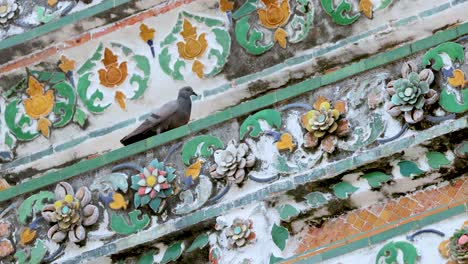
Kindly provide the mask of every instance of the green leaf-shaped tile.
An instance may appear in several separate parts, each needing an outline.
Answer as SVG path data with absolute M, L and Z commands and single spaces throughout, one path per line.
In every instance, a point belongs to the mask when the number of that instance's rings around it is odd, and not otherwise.
M 367 179 L 369 185 L 373 188 L 377 188 L 381 187 L 382 183 L 388 182 L 388 181 L 392 179 L 390 176 L 382 172 L 377 171 L 368 173 L 360 177 Z
M 18 209 L 18 219 L 22 224 L 26 225 L 26 221 L 28 218 L 33 216 L 33 214 L 42 211 L 42 210 L 46 203 L 50 202 L 54 202 L 53 201 L 55 197 L 54 193 L 47 191 L 42 191 L 37 194 L 33 195 L 29 197 L 22 203 Z
M 400 168 L 400 172 L 402 176 L 407 177 L 413 177 L 418 176 L 424 173 L 414 162 L 410 161 L 402 161 L 398 163 L 398 165 Z
M 340 199 L 347 199 L 349 195 L 353 193 L 359 189 L 347 182 L 341 182 L 337 184 L 336 184 L 332 187 L 335 195 L 336 196 Z
M 201 249 L 205 247 L 209 242 L 209 238 L 208 234 L 204 233 L 204 234 L 199 235 L 192 243 L 190 247 L 185 251 L 187 252 L 191 252 L 197 249 Z
M 438 169 L 443 166 L 449 165 L 451 164 L 450 160 L 447 159 L 445 155 L 439 152 L 428 152 L 427 151 L 426 156 L 429 166 L 433 169 Z
M 280 215 L 281 220 L 285 221 L 289 221 L 290 219 L 299 215 L 300 213 L 300 211 L 293 206 L 289 204 L 284 204 L 286 205 L 281 205 L 280 207 L 276 208 Z
M 286 245 L 286 241 L 289 237 L 289 231 L 285 228 L 281 226 L 274 224 L 271 231 L 271 234 L 273 241 L 278 247 L 281 251 L 284 250 L 284 249 Z
M 184 246 L 183 242 L 176 242 L 169 247 L 164 254 L 164 255 L 160 263 L 161 264 L 165 264 L 170 262 L 171 261 L 176 261 L 181 255 L 183 251 Z
M 119 234 L 128 235 L 140 231 L 146 227 L 150 223 L 150 219 L 148 215 L 143 213 L 139 210 L 134 210 L 128 214 L 129 218 L 129 222 L 123 215 L 115 214 L 117 213 L 112 213 L 110 226 L 112 230 Z
M 251 137 L 258 137 L 263 130 L 260 125 L 259 120 L 265 120 L 269 125 L 278 129 L 281 127 L 282 122 L 281 117 L 281 113 L 278 111 L 270 109 L 265 109 L 254 114 L 248 117 L 242 124 L 240 128 L 240 138 L 243 139 L 248 132 Z
M 200 146 L 200 151 L 199 155 L 206 158 L 210 157 L 215 149 L 219 149 L 224 148 L 224 143 L 218 138 L 214 136 L 208 135 L 201 135 L 203 136 L 198 136 L 188 141 L 183 145 L 182 150 L 182 159 L 185 165 L 190 165 L 191 158 L 196 157 L 198 151 Z

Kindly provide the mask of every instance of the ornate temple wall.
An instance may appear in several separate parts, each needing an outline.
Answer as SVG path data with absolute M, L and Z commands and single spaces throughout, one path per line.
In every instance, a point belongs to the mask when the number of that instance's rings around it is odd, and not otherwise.
M 466 157 L 467 66 L 468 2 L 460 0 L 441 1 L 339 0 L 155 1 L 151 0 L 35 1 L 0 0 L 0 263 L 244 263 L 425 263 L 465 263 L 468 253 Z M 180 87 L 191 86 L 199 96 L 194 97 L 190 124 L 123 148 L 119 141 L 149 116 L 151 110 L 177 97 Z

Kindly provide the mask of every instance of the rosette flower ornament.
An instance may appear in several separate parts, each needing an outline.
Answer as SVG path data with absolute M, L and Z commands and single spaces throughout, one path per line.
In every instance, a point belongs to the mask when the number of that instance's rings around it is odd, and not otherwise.
M 438 101 L 439 96 L 437 92 L 429 87 L 434 80 L 434 75 L 431 69 L 425 69 L 418 74 L 417 66 L 412 61 L 404 64 L 401 71 L 403 78 L 390 82 L 387 86 L 387 93 L 391 96 L 391 100 L 387 106 L 387 112 L 392 116 L 396 117 L 404 113 L 405 122 L 412 124 L 420 122 L 424 117 L 424 106 L 427 105 L 433 104 Z
M 228 244 L 230 248 L 242 247 L 246 245 L 254 240 L 257 235 L 252 231 L 253 223 L 250 219 L 246 220 L 241 220 L 243 219 L 236 218 L 231 226 L 226 228 L 226 236 L 228 239 Z
M 232 182 L 238 184 L 242 182 L 247 174 L 245 170 L 254 166 L 256 160 L 255 156 L 251 153 L 249 148 L 247 144 L 243 143 L 238 145 L 235 140 L 231 140 L 225 150 L 219 150 L 215 151 L 214 156 L 215 163 L 210 169 L 210 174 L 213 178 L 218 179 L 226 178 L 228 182 Z
M 68 237 L 71 242 L 76 243 L 83 241 L 86 237 L 86 232 L 85 227 L 90 226 L 96 223 L 99 217 L 99 211 L 97 207 L 90 204 L 92 197 L 90 190 L 86 187 L 82 187 L 75 193 L 72 186 L 65 182 L 61 182 L 56 186 L 55 193 L 55 203 L 47 205 L 42 209 L 42 215 L 47 222 L 55 224 L 48 230 L 48 237 L 55 242 L 59 243 L 64 241 Z
M 342 117 L 346 111 L 346 105 L 344 101 L 337 101 L 334 106 L 334 108 L 332 108 L 328 100 L 324 97 L 320 96 L 315 102 L 313 106 L 314 109 L 308 112 L 302 116 L 301 120 L 302 126 L 309 132 L 305 135 L 304 142 L 304 147 L 311 148 L 317 147 L 320 142 L 321 149 L 331 154 L 335 149 L 338 137 L 342 137 L 349 133 L 350 130 L 348 121 Z
M 158 160 L 153 160 L 148 167 L 145 167 L 142 172 L 131 177 L 132 183 L 131 188 L 137 191 L 134 196 L 134 204 L 136 208 L 150 204 L 149 205 L 154 212 L 158 213 L 164 206 L 167 198 L 174 195 L 175 182 L 174 181 L 176 177 L 175 169 L 169 166 L 165 166 L 163 162 L 158 162 Z
M 18 5 L 16 0 L 0 0 L 0 27 L 7 27 L 10 20 L 14 19 L 14 18 L 20 11 L 20 6 Z
M 468 222 L 465 222 L 464 226 L 461 229 L 454 233 L 452 237 L 448 240 L 442 242 L 439 247 L 439 250 L 442 256 L 450 260 L 447 264 L 468 264 Z

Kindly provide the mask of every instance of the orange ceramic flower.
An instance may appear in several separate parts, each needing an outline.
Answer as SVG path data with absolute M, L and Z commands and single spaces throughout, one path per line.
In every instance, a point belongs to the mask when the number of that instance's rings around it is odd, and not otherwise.
M 187 60 L 192 60 L 201 57 L 205 52 L 207 48 L 208 44 L 205 38 L 206 33 L 200 34 L 197 39 L 197 28 L 192 26 L 190 22 L 184 19 L 183 31 L 180 33 L 185 40 L 177 43 L 179 54 L 180 57 Z
M 44 87 L 32 76 L 30 76 L 29 79 L 28 89 L 26 91 L 30 98 L 24 99 L 23 102 L 26 114 L 34 119 L 38 119 L 37 130 L 41 132 L 45 137 L 48 137 L 50 133 L 49 130 L 51 123 L 46 117 L 52 110 L 54 105 L 54 90 L 49 90 L 44 93 Z
M 118 66 L 118 58 L 110 49 L 106 48 L 104 54 L 104 58 L 102 61 L 103 65 L 104 63 L 105 69 L 98 70 L 100 82 L 104 87 L 113 88 L 122 84 L 126 79 L 128 75 L 127 70 L 127 62 L 123 62 Z
M 290 9 L 289 5 L 288 0 L 282 0 L 280 5 L 277 0 L 262 0 L 267 9 L 260 9 L 257 11 L 259 16 L 260 21 L 263 26 L 273 29 L 277 28 L 286 24 L 289 18 L 290 14 Z

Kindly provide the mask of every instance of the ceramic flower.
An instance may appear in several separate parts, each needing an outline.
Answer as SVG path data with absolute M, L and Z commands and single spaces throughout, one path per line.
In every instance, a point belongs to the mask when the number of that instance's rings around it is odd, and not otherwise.
M 406 122 L 412 124 L 416 123 L 422 120 L 424 116 L 423 106 L 436 103 L 439 97 L 436 91 L 430 88 L 431 83 L 434 81 L 434 73 L 429 69 L 425 69 L 418 74 L 417 71 L 417 66 L 411 62 L 407 62 L 402 68 L 402 78 L 391 82 L 387 86 L 387 92 L 391 97 L 391 101 L 387 106 L 387 112 L 394 117 L 398 116 L 403 113 Z
M 13 245 L 9 239 L 8 238 L 10 237 L 11 233 L 12 227 L 10 223 L 5 221 L 1 221 L 0 224 L 0 259 L 7 256 L 11 255 L 14 251 L 14 249 Z
M 258 9 L 258 13 L 261 24 L 267 28 L 274 29 L 285 25 L 288 21 L 290 14 L 290 9 L 289 5 L 288 0 L 282 0 L 281 3 L 278 3 L 278 0 L 261 0 L 266 7 L 266 9 Z
M 465 222 L 464 226 L 459 230 L 456 231 L 450 239 L 442 242 L 439 247 L 439 250 L 442 256 L 450 260 L 450 261 L 446 263 L 455 264 L 468 264 L 468 222 Z
M 148 167 L 144 168 L 142 172 L 136 175 L 132 176 L 132 183 L 131 188 L 137 191 L 134 196 L 134 203 L 136 208 L 149 204 L 150 208 L 156 213 L 160 211 L 160 209 L 164 207 L 165 199 L 173 195 L 174 195 L 175 182 L 174 181 L 176 177 L 174 168 L 167 166 L 165 166 L 163 162 L 158 162 L 157 159 L 152 161 Z
M 252 229 L 253 223 L 250 219 L 248 220 L 244 220 L 236 218 L 231 226 L 227 228 L 226 233 L 228 240 L 229 247 L 233 248 L 238 247 L 242 247 L 246 245 L 254 240 L 256 236 Z
M 52 240 L 58 243 L 63 242 L 67 237 L 71 242 L 76 243 L 83 241 L 86 236 L 86 232 L 85 227 L 93 225 L 97 222 L 99 215 L 99 211 L 97 207 L 91 204 L 91 191 L 86 187 L 82 187 L 75 193 L 72 186 L 65 182 L 61 182 L 56 186 L 55 193 L 55 203 L 47 205 L 42 209 L 42 217 L 50 223 L 55 223 L 48 231 L 48 237 Z
M 179 55 L 182 58 L 188 60 L 199 59 L 205 52 L 207 48 L 208 44 L 206 38 L 205 40 L 206 34 L 204 33 L 197 36 L 197 28 L 193 26 L 188 20 L 184 19 L 183 26 L 183 31 L 180 33 L 185 40 L 177 43 Z
M 16 0 L 0 0 L 0 26 L 6 27 L 8 24 L 9 20 L 12 20 L 20 11 L 20 6 L 18 5 Z
M 348 134 L 350 130 L 348 121 L 342 117 L 346 111 L 345 101 L 337 101 L 334 106 L 334 108 L 332 108 L 328 100 L 324 97 L 320 96 L 315 102 L 313 106 L 314 109 L 308 112 L 302 116 L 301 121 L 302 125 L 308 132 L 305 136 L 305 147 L 313 148 L 321 144 L 321 149 L 331 154 L 335 150 L 335 146 L 337 142 L 337 138 Z
M 26 114 L 30 117 L 38 120 L 37 126 L 37 130 L 41 132 L 45 137 L 49 137 L 50 133 L 50 129 L 51 123 L 46 117 L 50 114 L 53 109 L 54 105 L 54 91 L 52 90 L 45 91 L 44 86 L 37 81 L 33 76 L 29 76 L 28 88 L 26 92 L 29 96 L 29 98 L 24 99 L 23 102 Z
M 254 166 L 256 160 L 255 156 L 251 153 L 249 153 L 249 148 L 247 144 L 243 143 L 238 145 L 235 140 L 231 140 L 225 150 L 219 150 L 215 151 L 214 155 L 214 159 L 215 163 L 210 169 L 210 173 L 212 177 L 218 179 L 227 178 L 227 182 L 241 183 L 246 175 L 246 169 Z
M 110 49 L 106 48 L 104 52 L 104 57 L 101 62 L 104 64 L 105 68 L 98 71 L 99 75 L 100 83 L 104 86 L 109 88 L 113 88 L 122 84 L 126 79 L 128 75 L 127 70 L 127 62 L 118 63 L 118 58 Z

